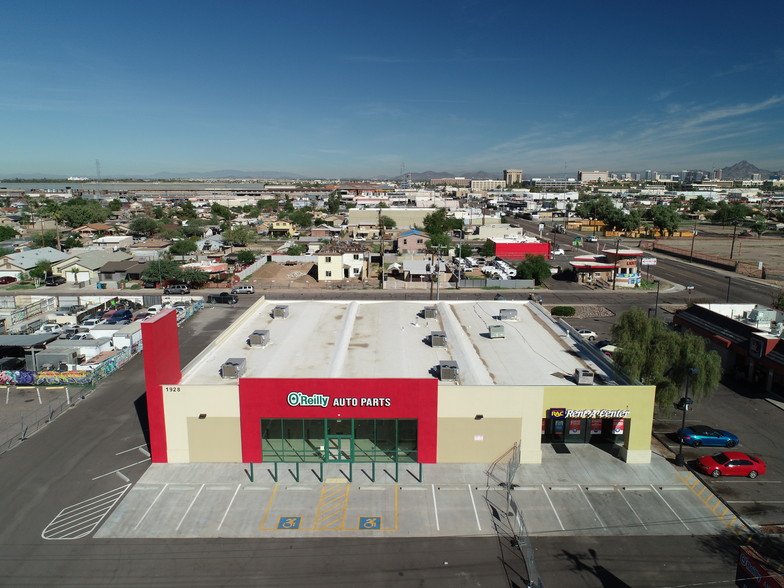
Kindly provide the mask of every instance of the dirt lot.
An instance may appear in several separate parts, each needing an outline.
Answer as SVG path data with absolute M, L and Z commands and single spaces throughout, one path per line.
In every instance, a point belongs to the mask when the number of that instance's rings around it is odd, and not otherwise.
M 755 266 L 761 261 L 769 278 L 784 279 L 784 236 L 777 234 L 763 234 L 760 239 L 756 235 L 748 236 L 740 236 L 741 228 L 736 235 L 734 249 L 732 243 L 733 227 L 712 227 L 706 228 L 698 227 L 698 233 L 694 241 L 694 252 L 729 259 L 732 253 L 732 260 L 749 263 Z M 691 251 L 692 239 L 688 238 L 680 239 L 673 238 L 660 240 L 661 242 L 688 252 Z
M 278 287 L 289 288 L 319 288 L 316 278 L 316 271 L 315 263 L 309 263 L 293 265 L 286 265 L 275 262 L 269 262 L 264 265 L 255 272 L 252 277 L 242 282 L 261 288 L 274 288 Z

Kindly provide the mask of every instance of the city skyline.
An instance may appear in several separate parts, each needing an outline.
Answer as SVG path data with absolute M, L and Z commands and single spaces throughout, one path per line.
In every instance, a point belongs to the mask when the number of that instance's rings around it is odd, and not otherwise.
M 97 159 L 104 177 L 138 177 L 228 169 L 277 171 L 303 177 L 394 177 L 403 172 L 523 169 L 525 173 L 570 174 L 578 170 L 717 169 L 745 159 L 771 171 L 784 168 L 784 95 L 779 80 L 784 69 L 784 45 L 777 30 L 784 8 L 780 3 L 759 4 L 762 9 L 739 11 L 737 3 L 660 3 L 655 7 L 610 1 L 598 8 L 576 1 L 530 6 L 517 2 L 401 2 L 380 7 L 354 1 L 269 3 L 237 1 L 218 12 L 213 3 L 143 2 L 128 6 L 89 2 L 53 4 L 42 14 L 30 3 L 14 2 L 5 10 L 5 44 L 0 66 L 5 82 L 0 100 L 5 140 L 0 148 L 0 177 L 36 174 L 95 177 Z

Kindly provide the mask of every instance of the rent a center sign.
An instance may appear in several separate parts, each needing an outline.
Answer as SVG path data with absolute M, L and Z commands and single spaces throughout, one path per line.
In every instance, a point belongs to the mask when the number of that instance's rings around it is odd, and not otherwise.
M 561 408 L 552 408 L 548 410 L 548 417 L 556 419 L 577 418 L 629 418 L 631 410 L 621 410 L 593 409 L 577 410 Z

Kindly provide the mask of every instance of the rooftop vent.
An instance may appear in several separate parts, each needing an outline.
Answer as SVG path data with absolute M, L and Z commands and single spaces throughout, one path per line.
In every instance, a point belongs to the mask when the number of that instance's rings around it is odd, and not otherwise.
M 438 314 L 438 312 L 437 307 L 433 306 L 427 306 L 429 307 L 425 307 L 423 311 L 423 315 L 425 319 L 433 319 L 437 318 Z
M 504 325 L 489 325 L 488 330 L 489 328 L 489 336 L 491 339 L 498 338 L 505 338 Z
M 517 320 L 518 316 L 518 312 L 517 309 L 500 309 L 499 314 L 499 320 Z
M 441 381 L 457 381 L 459 378 L 459 368 L 456 361 L 447 360 L 439 361 L 439 377 Z
M 438 348 L 443 348 L 447 346 L 447 337 L 445 332 L 441 331 L 433 331 L 430 335 L 430 341 L 431 347 Z
M 225 379 L 228 378 L 236 379 L 240 377 L 245 373 L 246 367 L 246 358 L 228 358 L 221 367 L 221 377 Z
M 248 341 L 250 346 L 263 347 L 269 343 L 270 339 L 270 334 L 269 330 L 254 330 L 249 336 Z
M 273 312 L 273 318 L 284 318 L 282 319 L 288 318 L 289 314 L 289 305 L 279 305 L 274 307 Z
M 574 380 L 576 384 L 581 385 L 593 385 L 594 381 L 594 373 L 592 370 L 585 368 L 576 368 L 574 374 Z

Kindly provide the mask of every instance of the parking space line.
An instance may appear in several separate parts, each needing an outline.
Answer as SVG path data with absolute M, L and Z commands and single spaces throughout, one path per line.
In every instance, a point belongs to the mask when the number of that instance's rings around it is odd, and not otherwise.
M 440 531 L 440 528 L 438 514 L 438 510 L 435 492 L 435 488 L 433 484 L 431 484 L 432 494 L 434 507 L 434 511 L 436 527 L 437 531 Z
M 669 509 L 676 517 L 687 530 L 691 530 L 672 507 L 669 503 L 655 487 L 655 486 L 651 485 L 654 491 Z
M 543 483 L 541 486 L 557 520 L 562 531 L 566 529 L 565 528 L 551 499 Z
M 143 463 L 150 462 L 150 457 L 145 459 L 126 466 L 121 467 L 96 477 L 92 478 L 92 481 L 94 481 L 107 476 L 121 472 L 122 470 L 130 468 Z
M 126 450 L 119 452 L 115 454 L 117 456 L 137 450 L 146 447 L 146 444 L 141 444 L 143 445 L 136 446 Z
M 166 489 L 169 486 L 167 482 L 161 489 L 158 493 L 155 498 L 150 505 L 141 518 L 137 523 L 134 528 L 136 531 L 143 521 L 152 509 L 157 501 Z
M 273 502 L 275 498 L 279 485 L 275 484 L 271 495 L 269 499 L 267 507 L 259 530 L 265 530 L 265 523 Z
M 338 484 L 326 484 L 322 486 L 322 490 L 315 518 L 314 530 L 341 530 L 345 529 L 345 521 L 348 505 L 348 497 L 351 487 L 349 484 L 342 483 Z
M 241 488 L 241 484 L 238 484 L 236 489 L 231 499 L 217 528 L 217 530 L 220 530 L 235 500 L 238 493 Z
M 605 523 L 602 520 L 593 506 L 585 492 L 582 486 L 578 485 L 578 489 L 579 488 L 585 500 L 589 505 L 594 515 L 599 523 L 601 527 L 606 527 Z
M 624 495 L 624 492 L 618 492 L 640 523 L 645 530 L 647 530 L 647 527 L 641 518 Z
M 469 493 L 469 495 L 471 499 L 472 504 L 478 529 L 480 531 L 482 530 L 475 502 L 471 488 L 471 484 L 467 484 Z
M 177 526 L 175 530 L 179 530 L 181 526 L 194 504 L 203 490 L 206 484 L 201 484 L 201 486 L 196 494 L 188 506 Z

